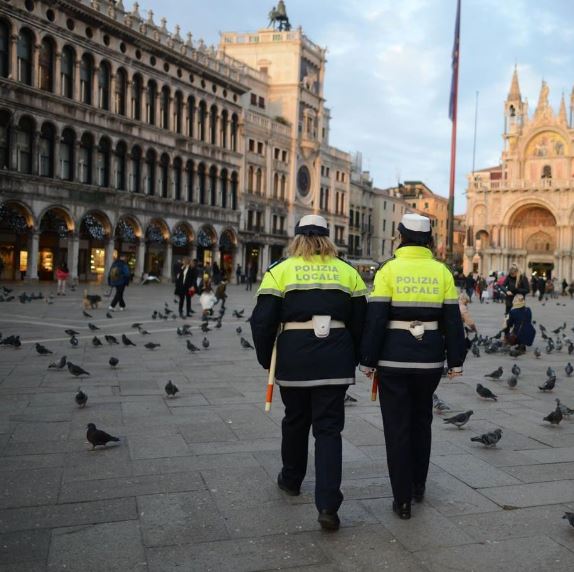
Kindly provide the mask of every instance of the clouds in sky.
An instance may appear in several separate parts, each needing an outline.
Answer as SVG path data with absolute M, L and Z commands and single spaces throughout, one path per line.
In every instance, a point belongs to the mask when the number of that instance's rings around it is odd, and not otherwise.
M 448 186 L 451 124 L 448 118 L 448 107 L 456 0 L 286 0 L 288 14 L 294 26 L 301 26 L 312 41 L 328 48 L 325 94 L 332 112 L 331 143 L 345 150 L 363 152 L 364 168 L 370 170 L 378 187 L 395 185 L 398 180 L 422 180 L 436 193 L 448 195 Z M 535 108 L 542 78 L 549 83 L 552 105 L 557 111 L 562 90 L 566 92 L 568 103 L 574 77 L 571 73 L 574 49 L 571 0 L 536 2 L 532 0 L 462 0 L 456 212 L 464 212 L 465 175 L 471 171 L 476 91 L 479 97 L 476 167 L 480 168 L 497 164 L 502 150 L 503 108 L 515 62 L 518 66 L 522 95 L 528 97 L 531 113 Z M 219 43 L 219 31 L 253 31 L 267 26 L 267 15 L 276 0 L 193 0 L 182 10 L 182 0 L 141 0 L 141 10 L 153 9 L 156 22 L 164 15 L 171 30 L 178 23 L 184 32 L 191 31 L 196 39 L 203 38 L 208 44 Z

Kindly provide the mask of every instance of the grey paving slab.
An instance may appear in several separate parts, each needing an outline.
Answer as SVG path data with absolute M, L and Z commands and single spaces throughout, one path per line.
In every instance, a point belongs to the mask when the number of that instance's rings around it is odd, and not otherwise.
M 480 492 L 501 506 L 521 507 L 538 506 L 549 504 L 556 504 L 570 502 L 574 502 L 574 480 L 563 480 L 559 481 L 514 485 L 502 487 L 483 488 Z
M 514 476 L 521 481 L 525 483 L 543 482 L 550 481 L 558 481 L 568 479 L 574 476 L 574 463 L 554 463 L 552 464 L 544 464 L 507 467 L 505 471 Z
M 66 455 L 63 453 L 56 453 L 52 454 L 22 455 L 11 457 L 9 462 L 0 463 L 0 471 L 28 469 L 53 468 L 61 467 L 65 464 Z
M 128 522 L 105 523 L 88 526 L 61 528 L 54 530 L 50 550 L 48 565 L 48 570 L 52 571 L 89 572 L 100 572 L 104 570 L 112 572 L 134 572 L 146 569 L 146 561 L 139 528 L 137 521 L 126 521 Z
M 129 448 L 132 459 L 146 459 L 168 457 L 185 456 L 189 454 L 189 449 L 187 444 L 181 435 L 172 435 L 166 436 L 148 435 L 144 433 L 140 436 L 133 436 L 129 438 Z
M 13 564 L 45 560 L 48 555 L 50 540 L 50 532 L 46 530 L 28 530 L 26 531 L 5 533 L 0 535 L 0 564 L 7 566 Z
M 91 445 L 86 443 L 84 450 L 67 454 L 63 475 L 63 482 L 99 479 L 128 476 L 132 474 L 129 452 L 124 443 L 119 446 L 110 446 L 103 449 L 98 449 L 92 450 Z
M 428 549 L 415 555 L 419 557 L 421 562 L 432 572 L 442 572 L 446 569 L 459 570 L 463 569 L 475 572 L 490 572 L 494 570 L 519 570 L 523 572 L 539 572 L 546 569 L 550 566 L 553 571 L 564 572 L 572 569 L 572 553 L 548 537 L 542 536 L 514 539 L 484 544 L 473 544 L 455 547 Z
M 31 506 L 41 504 L 52 504 L 56 502 L 60 485 L 62 470 L 58 468 L 47 468 L 45 469 L 6 471 L 0 472 L 0 508 L 7 508 L 19 506 Z

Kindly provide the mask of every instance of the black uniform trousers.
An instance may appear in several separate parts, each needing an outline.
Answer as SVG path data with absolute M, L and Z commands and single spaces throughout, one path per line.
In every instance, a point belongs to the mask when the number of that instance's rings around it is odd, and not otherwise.
M 379 391 L 387 454 L 387 462 L 394 499 L 399 503 L 411 502 L 413 485 L 425 485 L 427 477 L 431 450 L 431 427 L 433 416 L 432 397 L 440 381 L 442 372 L 436 370 L 431 373 L 409 374 L 396 374 L 382 373 L 379 369 Z
M 309 431 L 312 425 L 315 442 L 315 501 L 317 509 L 337 511 L 343 500 L 343 495 L 340 489 L 342 474 L 342 444 L 341 433 L 344 427 L 344 399 L 348 384 L 305 388 L 301 387 L 290 388 L 281 386 L 280 390 L 285 409 L 285 414 L 282 424 L 282 444 L 281 449 L 283 466 L 282 477 L 285 484 L 291 489 L 299 489 L 305 476 L 307 467 Z

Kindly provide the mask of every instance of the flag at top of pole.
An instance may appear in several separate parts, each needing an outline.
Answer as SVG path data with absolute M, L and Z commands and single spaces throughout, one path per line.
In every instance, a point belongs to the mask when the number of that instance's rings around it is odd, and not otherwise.
M 454 41 L 452 53 L 452 72 L 450 96 L 449 107 L 449 118 L 454 121 L 456 113 L 457 96 L 458 88 L 458 73 L 460 44 L 460 17 L 461 1 L 457 0 L 457 11 L 456 16 Z

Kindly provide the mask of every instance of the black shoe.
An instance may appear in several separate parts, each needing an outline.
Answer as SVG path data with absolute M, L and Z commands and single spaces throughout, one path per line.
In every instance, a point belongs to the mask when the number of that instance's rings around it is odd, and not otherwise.
M 415 502 L 420 503 L 423 501 L 425 493 L 425 486 L 424 484 L 422 485 L 414 485 L 413 488 L 413 498 Z
M 400 519 L 406 520 L 411 518 L 411 502 L 406 502 L 398 504 L 396 501 L 393 501 L 393 511 L 398 515 Z
M 187 313 L 187 317 L 191 317 L 192 315 L 193 313 L 194 315 L 195 311 L 191 310 L 188 312 Z
M 334 531 L 338 530 L 340 526 L 340 520 L 337 514 L 337 511 L 332 511 L 323 509 L 319 513 L 318 520 L 323 530 Z
M 282 472 L 281 471 L 278 475 L 277 480 L 278 487 L 283 491 L 290 496 L 299 496 L 300 494 L 300 489 L 294 489 L 289 487 L 285 484 L 282 476 Z

